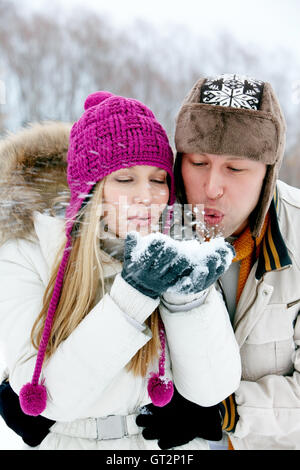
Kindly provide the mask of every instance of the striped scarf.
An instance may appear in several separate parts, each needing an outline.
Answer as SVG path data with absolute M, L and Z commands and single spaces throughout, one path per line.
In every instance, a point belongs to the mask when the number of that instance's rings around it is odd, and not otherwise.
M 236 256 L 233 260 L 233 262 L 241 261 L 238 283 L 236 300 L 236 304 L 238 304 L 240 297 L 252 267 L 259 255 L 261 244 L 265 236 L 269 221 L 269 216 L 267 213 L 260 236 L 253 240 L 249 226 L 242 233 L 233 243 L 236 252 Z
M 236 305 L 237 305 L 252 267 L 258 258 L 262 242 L 265 236 L 270 219 L 269 214 L 267 214 L 263 226 L 261 233 L 256 239 L 253 239 L 249 226 L 242 233 L 233 243 L 236 252 L 236 256 L 232 262 L 241 262 L 236 297 Z M 229 407 L 230 411 L 225 413 L 223 424 L 223 429 L 229 430 L 233 429 L 236 418 L 234 398 L 232 394 L 223 402 L 226 402 L 225 409 Z M 230 439 L 228 436 L 228 450 L 234 450 Z

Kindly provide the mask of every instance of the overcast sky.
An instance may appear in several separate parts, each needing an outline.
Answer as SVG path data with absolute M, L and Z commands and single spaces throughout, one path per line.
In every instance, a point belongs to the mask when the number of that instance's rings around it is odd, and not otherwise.
M 77 5 L 89 6 L 100 12 L 109 14 L 113 22 L 123 25 L 130 24 L 135 18 L 143 18 L 156 25 L 177 24 L 183 24 L 192 31 L 213 36 L 216 29 L 220 28 L 229 30 L 243 43 L 251 42 L 260 43 L 263 47 L 273 49 L 275 54 L 277 45 L 285 46 L 299 55 L 300 43 L 300 29 L 299 25 L 300 9 L 300 0 L 205 0 L 104 0 L 55 0 L 51 2 L 47 0 L 26 0 L 21 3 L 38 8 L 53 8 L 53 3 L 62 7 L 73 8 Z

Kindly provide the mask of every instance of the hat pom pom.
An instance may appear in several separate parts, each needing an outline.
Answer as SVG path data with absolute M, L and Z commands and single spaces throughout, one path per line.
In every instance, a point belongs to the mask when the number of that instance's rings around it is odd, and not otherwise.
M 112 96 L 115 96 L 111 93 L 106 91 L 98 91 L 89 95 L 86 99 L 84 105 L 84 109 L 86 110 L 93 106 L 100 104 L 103 101 Z
M 155 373 L 152 373 L 150 378 L 148 382 L 148 393 L 150 397 L 153 404 L 158 407 L 163 407 L 168 404 L 171 400 L 173 396 L 174 390 L 173 382 L 170 380 L 160 378 L 159 374 Z
M 47 391 L 44 385 L 34 385 L 30 383 L 25 384 L 20 391 L 19 397 L 20 405 L 24 413 L 28 415 L 34 416 L 38 416 L 43 412 L 46 407 L 47 397 Z

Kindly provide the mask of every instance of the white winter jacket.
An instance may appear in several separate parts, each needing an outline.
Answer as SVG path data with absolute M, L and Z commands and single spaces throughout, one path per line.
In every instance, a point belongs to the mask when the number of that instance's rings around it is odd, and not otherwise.
M 148 298 L 126 283 L 120 275 L 121 263 L 114 261 L 106 269 L 105 277 L 112 277 L 111 289 L 90 312 L 71 335 L 63 342 L 42 370 L 49 396 L 44 416 L 59 422 L 68 422 L 92 417 L 96 418 L 111 415 L 129 415 L 137 412 L 138 408 L 150 402 L 146 387 L 148 378 L 136 377 L 126 371 L 125 366 L 139 349 L 151 338 L 151 331 L 142 325 L 145 320 L 158 305 L 158 301 Z M 224 304 L 219 293 L 211 287 L 204 304 L 189 311 L 172 313 L 161 305 L 160 310 L 165 327 L 170 353 L 167 359 L 167 376 L 173 379 L 178 391 L 188 399 L 204 406 L 214 405 L 236 390 L 240 379 L 240 361 L 237 346 Z M 55 253 L 55 244 L 63 237 L 64 221 L 36 212 L 34 221 L 39 243 L 17 240 L 8 241 L 0 249 L 0 340 L 8 366 L 10 383 L 17 394 L 24 383 L 30 381 L 37 353 L 30 344 L 30 331 L 42 305 L 42 299 Z M 55 424 L 51 434 L 45 438 L 40 448 L 76 448 L 84 445 L 75 438 L 60 435 Z M 158 448 L 155 441 L 146 442 L 140 435 L 123 438 L 133 442 L 113 442 L 113 448 Z M 110 448 L 111 442 L 94 440 L 93 448 L 100 449 Z M 188 448 L 205 448 L 207 443 L 197 438 Z
M 236 450 L 244 449 L 285 450 L 300 449 L 300 279 L 300 190 L 278 181 L 277 188 L 277 214 L 280 234 L 268 235 L 266 254 L 266 271 L 259 280 L 255 278 L 257 263 L 253 266 L 240 299 L 234 319 L 234 330 L 240 348 L 242 363 L 242 381 L 235 394 L 239 419 L 234 434 L 229 435 Z M 284 249 L 292 262 L 285 261 Z
M 131 416 L 138 412 L 140 407 L 151 402 L 146 389 L 148 377 L 136 377 L 124 367 L 136 353 L 151 337 L 151 331 L 144 324 L 146 318 L 155 310 L 159 302 L 143 295 L 124 281 L 120 274 L 122 264 L 112 259 L 105 272 L 107 292 L 66 340 L 60 346 L 43 368 L 42 374 L 48 393 L 47 407 L 42 415 L 57 422 L 41 444 L 40 449 L 158 449 L 157 442 L 144 440 L 140 431 L 121 439 L 97 440 L 97 436 L 93 437 L 95 418 L 104 418 L 111 415 Z M 0 201 L 5 196 L 7 203 L 1 205 L 2 229 L 13 231 L 12 235 L 0 246 L 0 347 L 7 363 L 7 372 L 12 387 L 17 394 L 23 385 L 31 380 L 37 352 L 30 343 L 30 334 L 33 324 L 41 309 L 43 296 L 48 283 L 52 264 L 64 230 L 63 220 L 35 210 L 37 196 L 41 206 L 47 203 L 48 194 L 46 190 L 37 192 L 35 175 L 52 163 L 55 151 L 55 172 L 59 164 L 64 165 L 68 129 L 62 129 L 59 124 L 52 125 L 46 124 L 26 131 L 0 147 L 0 169 L 8 181 L 12 174 L 18 180 L 16 185 L 9 184 L 0 195 Z M 184 310 L 184 304 L 194 299 L 181 296 L 168 297 L 168 302 L 177 306 L 176 312 L 172 313 L 164 306 L 160 304 L 160 312 L 165 327 L 167 340 L 166 361 L 166 374 L 185 398 L 204 406 L 215 405 L 237 389 L 241 377 L 240 357 L 236 340 L 221 295 L 211 286 L 203 303 L 188 311 Z M 209 447 L 203 439 L 195 439 L 181 448 L 188 449 L 204 449 Z M 26 178 L 19 174 L 19 166 L 22 161 L 29 167 Z M 149 367 L 149 372 L 156 371 L 158 364 Z M 28 191 L 29 178 L 33 184 Z M 48 172 L 46 182 L 53 175 Z M 34 238 L 28 237 L 32 231 Z

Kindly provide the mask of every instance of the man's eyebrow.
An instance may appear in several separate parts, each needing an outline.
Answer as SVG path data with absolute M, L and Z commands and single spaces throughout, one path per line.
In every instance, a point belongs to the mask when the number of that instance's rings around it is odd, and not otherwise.
M 229 160 L 250 160 L 246 157 L 240 156 L 226 156 L 226 159 Z
M 249 160 L 249 158 L 243 156 L 227 155 L 218 155 L 226 158 L 226 160 Z M 209 155 L 205 153 L 200 153 L 197 155 L 205 157 L 209 157 Z

